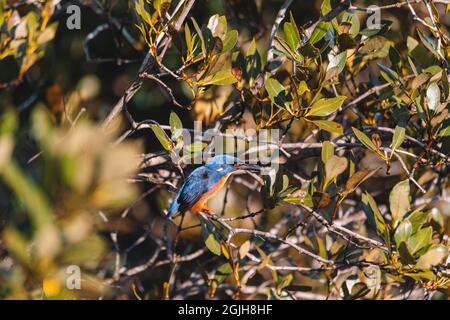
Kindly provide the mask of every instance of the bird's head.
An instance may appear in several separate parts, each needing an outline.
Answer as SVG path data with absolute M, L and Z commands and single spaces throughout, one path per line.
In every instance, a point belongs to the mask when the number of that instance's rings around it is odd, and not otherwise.
M 224 154 L 220 155 L 217 155 L 210 160 L 206 164 L 206 168 L 207 167 L 221 173 L 222 175 L 226 175 L 233 172 L 241 170 L 247 171 L 258 172 L 261 170 L 259 166 L 251 164 L 247 164 L 241 161 L 236 157 L 229 155 Z

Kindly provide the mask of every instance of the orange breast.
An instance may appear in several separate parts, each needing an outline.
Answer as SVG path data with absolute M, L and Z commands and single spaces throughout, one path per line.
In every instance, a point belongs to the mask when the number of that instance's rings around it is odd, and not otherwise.
M 214 196 L 222 187 L 226 182 L 230 175 L 231 174 L 228 174 L 220 179 L 218 183 L 210 190 L 203 195 L 190 209 L 191 213 L 197 213 L 203 209 L 207 200 Z

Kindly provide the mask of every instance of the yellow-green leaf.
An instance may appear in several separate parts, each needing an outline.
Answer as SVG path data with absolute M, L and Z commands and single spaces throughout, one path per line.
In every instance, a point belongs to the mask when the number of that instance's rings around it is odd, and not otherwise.
M 281 83 L 277 80 L 274 78 L 268 78 L 265 83 L 265 87 L 267 91 L 269 98 L 273 104 L 274 104 L 280 107 L 284 107 L 285 101 L 286 103 L 285 89 Z
M 201 81 L 199 84 L 203 86 L 210 85 L 229 85 L 234 83 L 238 80 L 232 75 L 230 70 L 220 70 L 215 74 L 211 77 L 207 78 L 205 81 Z
M 226 35 L 223 42 L 223 46 L 222 53 L 226 53 L 233 49 L 237 42 L 238 38 L 238 31 L 236 30 L 230 30 Z
M 367 135 L 361 131 L 356 128 L 352 127 L 352 129 L 355 135 L 362 144 L 369 149 L 379 154 L 379 155 L 384 157 L 384 156 L 377 147 Z
M 310 122 L 312 122 L 320 128 L 324 130 L 332 133 L 343 134 L 343 129 L 342 125 L 336 122 L 328 120 L 314 120 Z
M 319 100 L 312 105 L 310 110 L 308 111 L 306 115 L 309 116 L 327 116 L 339 109 L 342 105 L 346 98 L 345 96 L 336 96 L 338 97 L 330 98 L 323 98 Z
M 334 145 L 329 141 L 324 141 L 322 145 L 322 147 L 321 158 L 323 163 L 326 164 L 326 163 L 330 157 L 334 155 Z
M 404 216 L 410 209 L 410 189 L 409 180 L 407 179 L 396 184 L 392 190 L 389 197 L 390 209 L 392 217 L 394 228 L 402 220 Z
M 161 127 L 155 124 L 153 124 L 150 126 L 155 135 L 165 150 L 170 152 L 172 143 L 164 131 Z
M 343 173 L 346 169 L 348 165 L 348 161 L 346 158 L 333 155 L 327 161 L 325 165 L 326 179 L 325 178 L 324 189 L 325 189 L 327 185 L 339 175 Z
M 420 269 L 428 269 L 432 266 L 436 265 L 442 262 L 444 258 L 448 256 L 448 248 L 442 245 L 435 245 L 430 248 L 426 253 L 419 258 L 417 262 L 416 267 Z
M 394 133 L 392 142 L 391 147 L 391 158 L 392 156 L 392 155 L 397 148 L 400 147 L 403 142 L 405 138 L 405 128 L 398 126 L 396 126 Z
M 325 35 L 327 31 L 331 24 L 329 22 L 323 21 L 316 26 L 309 40 L 309 42 L 312 46 L 313 45 L 321 40 Z

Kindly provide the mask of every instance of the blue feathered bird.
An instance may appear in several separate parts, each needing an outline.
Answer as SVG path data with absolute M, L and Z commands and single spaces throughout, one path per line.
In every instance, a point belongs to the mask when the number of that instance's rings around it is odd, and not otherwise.
M 227 181 L 230 176 L 238 171 L 242 170 L 255 171 L 259 173 L 260 169 L 257 165 L 245 164 L 235 157 L 230 155 L 217 155 L 204 165 L 192 171 L 186 179 L 173 200 L 166 216 L 167 219 L 178 213 L 182 213 L 189 211 L 192 213 L 197 213 L 201 211 L 208 212 L 212 211 L 206 204 L 207 200 L 216 194 Z

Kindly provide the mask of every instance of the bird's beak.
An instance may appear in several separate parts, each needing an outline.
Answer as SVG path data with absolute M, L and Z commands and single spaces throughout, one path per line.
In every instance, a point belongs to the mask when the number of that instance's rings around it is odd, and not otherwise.
M 242 170 L 259 173 L 261 170 L 261 169 L 258 165 L 252 164 L 240 163 L 236 163 L 235 166 L 237 170 Z

